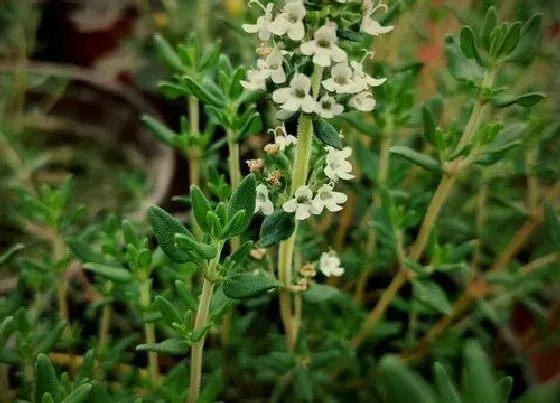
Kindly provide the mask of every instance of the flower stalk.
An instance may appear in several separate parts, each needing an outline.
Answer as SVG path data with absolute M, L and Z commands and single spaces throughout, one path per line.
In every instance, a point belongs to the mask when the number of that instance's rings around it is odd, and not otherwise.
M 187 403 L 195 403 L 200 395 L 202 373 L 203 351 L 205 338 L 204 334 L 200 340 L 192 344 L 191 353 L 190 378 L 190 385 Z M 193 330 L 194 333 L 203 331 L 207 325 L 210 310 L 210 306 L 213 293 L 214 282 L 204 276 L 202 291 L 200 297 L 198 310 L 195 319 Z M 215 258 L 210 261 L 209 266 L 209 273 L 213 274 L 216 272 L 220 257 L 221 248 L 220 247 Z
M 152 351 L 147 352 L 148 358 L 148 372 L 151 379 L 154 384 L 157 383 L 159 377 L 158 360 L 157 353 Z M 151 283 L 148 278 L 141 283 L 140 288 L 140 305 L 146 309 L 150 304 L 151 299 L 150 294 L 150 289 Z M 155 328 L 154 323 L 145 322 L 144 327 L 145 339 L 147 344 L 153 344 L 156 342 L 155 333 Z

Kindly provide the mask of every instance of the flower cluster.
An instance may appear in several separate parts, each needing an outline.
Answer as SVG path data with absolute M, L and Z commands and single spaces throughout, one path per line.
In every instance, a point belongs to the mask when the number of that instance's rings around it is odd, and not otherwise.
M 302 41 L 306 35 L 304 21 L 307 12 L 302 0 L 288 0 L 282 9 L 275 16 L 273 2 L 264 6 L 256 0 L 251 0 L 250 4 L 258 5 L 265 12 L 257 20 L 256 24 L 245 24 L 241 27 L 248 33 L 256 33 L 260 41 L 264 42 L 258 53 L 265 57 L 258 60 L 256 69 L 252 69 L 247 72 L 247 79 L 241 82 L 242 86 L 249 91 L 265 91 L 268 78 L 276 85 L 287 82 L 286 70 L 284 66 L 288 54 L 311 58 L 312 62 L 324 69 L 330 68 L 330 78 L 321 81 L 321 87 L 316 95 L 311 93 L 311 79 L 303 73 L 295 71 L 288 85 L 277 89 L 273 93 L 273 99 L 282 109 L 292 112 L 302 111 L 306 113 L 314 113 L 323 118 L 330 119 L 343 113 L 345 107 L 341 101 L 347 102 L 348 107 L 361 111 L 371 111 L 377 105 L 371 93 L 371 87 L 377 87 L 384 82 L 386 78 L 376 79 L 371 77 L 363 71 L 363 62 L 350 61 L 346 52 L 339 46 L 336 31 L 336 24 L 328 20 L 313 33 L 312 40 Z M 359 31 L 375 36 L 390 32 L 394 26 L 383 26 L 371 18 L 378 9 L 387 9 L 383 3 L 374 7 L 371 1 L 365 0 Z M 281 49 L 286 45 L 281 41 L 285 36 L 297 44 L 292 53 Z M 278 41 L 270 48 L 265 44 L 273 39 Z
M 241 27 L 247 32 L 256 34 L 261 42 L 257 52 L 260 56 L 255 68 L 248 71 L 246 80 L 240 83 L 247 91 L 271 91 L 273 101 L 283 110 L 292 113 L 313 114 L 322 119 L 331 119 L 341 115 L 348 107 L 360 111 L 370 111 L 377 106 L 371 91 L 385 82 L 386 78 L 373 78 L 364 71 L 364 61 L 372 54 L 368 51 L 360 61 L 351 60 L 337 36 L 337 25 L 328 19 L 313 27 L 306 24 L 307 11 L 302 0 L 287 0 L 282 8 L 278 9 L 271 3 L 264 5 L 257 0 L 252 0 L 248 3 L 261 7 L 264 14 L 258 17 L 256 24 L 246 24 Z M 281 195 L 276 199 L 286 213 L 294 213 L 296 220 L 305 220 L 326 210 L 333 212 L 341 211 L 348 195 L 334 190 L 337 181 L 353 179 L 350 157 L 352 152 L 350 146 L 339 150 L 327 145 L 324 149 L 324 165 L 319 175 L 315 174 L 310 182 L 293 189 L 293 193 Z M 378 10 L 387 8 L 382 4 L 374 5 L 372 1 L 364 0 L 361 15 L 357 15 L 356 24 L 360 23 L 360 31 L 372 35 L 380 35 L 394 30 L 392 26 L 384 26 L 371 18 Z M 295 136 L 287 134 L 285 126 L 269 130 L 274 136 L 274 143 L 267 144 L 264 149 L 270 161 L 288 151 L 290 146 L 297 145 L 298 140 Z M 269 198 L 269 188 L 263 183 L 257 190 L 256 211 L 269 216 L 274 210 L 274 204 Z M 277 189 L 279 178 L 288 172 L 275 171 L 263 176 L 266 183 Z M 311 62 L 315 67 L 312 78 L 302 72 L 300 66 Z M 250 167 L 257 167 L 256 162 L 251 162 Z

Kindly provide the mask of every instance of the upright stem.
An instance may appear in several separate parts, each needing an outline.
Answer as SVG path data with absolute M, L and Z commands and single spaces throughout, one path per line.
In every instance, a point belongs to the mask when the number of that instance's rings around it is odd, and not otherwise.
M 191 185 L 200 185 L 200 149 L 196 146 L 191 146 L 186 150 L 189 166 L 189 181 Z M 200 134 L 200 111 L 199 102 L 197 98 L 193 96 L 188 96 L 188 106 L 190 129 L 191 134 Z
M 69 316 L 68 303 L 67 299 L 68 295 L 68 280 L 66 277 L 66 272 L 64 269 L 60 274 L 57 291 L 58 308 L 60 320 L 63 321 L 68 322 Z M 53 233 L 51 242 L 52 254 L 53 259 L 56 263 L 64 258 L 64 242 L 61 237 Z
M 233 130 L 227 128 L 228 150 L 229 150 L 228 163 L 230 178 L 230 184 L 232 192 L 238 188 L 241 179 L 240 166 L 240 159 L 239 144 L 235 142 Z M 235 237 L 230 240 L 230 246 L 232 252 L 236 251 L 239 247 L 239 238 Z
M 98 353 L 101 357 L 104 353 L 106 348 L 110 325 L 111 321 L 112 310 L 110 304 L 105 304 L 103 307 L 99 324 L 99 335 L 98 333 L 99 340 L 99 349 Z
M 201 340 L 192 345 L 191 354 L 190 377 L 190 385 L 187 403 L 195 403 L 199 396 L 201 387 L 203 352 L 205 337 L 202 337 Z M 202 292 L 200 298 L 198 311 L 196 316 L 193 330 L 194 332 L 201 331 L 206 327 L 208 319 L 214 283 L 204 277 Z M 217 266 L 217 259 L 215 263 Z
M 298 124 L 297 143 L 291 183 L 290 196 L 292 196 L 297 188 L 306 184 L 309 168 L 309 160 L 311 155 L 313 131 L 312 120 L 310 116 L 302 113 L 299 118 Z M 297 227 L 291 237 L 280 243 L 278 255 L 278 278 L 286 287 L 291 285 L 292 281 L 292 267 Z M 295 323 L 291 303 L 290 293 L 285 290 L 280 293 L 279 299 L 280 301 L 280 311 L 287 338 L 288 346 L 293 352 L 297 336 L 297 323 Z M 322 66 L 316 65 L 311 79 L 312 83 L 312 93 L 314 98 L 317 98 L 323 71 Z
M 152 351 L 148 352 L 148 372 L 151 379 L 154 384 L 156 384 L 158 380 L 159 376 L 158 363 L 157 353 Z M 140 304 L 144 307 L 149 307 L 151 299 L 150 294 L 150 280 L 146 279 L 141 285 L 140 290 Z M 147 344 L 153 344 L 156 342 L 155 335 L 155 330 L 154 323 L 145 323 L 144 325 L 145 339 Z

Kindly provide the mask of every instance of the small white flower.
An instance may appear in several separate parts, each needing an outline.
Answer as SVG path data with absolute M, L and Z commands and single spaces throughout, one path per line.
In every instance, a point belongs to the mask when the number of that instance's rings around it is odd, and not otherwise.
M 256 188 L 256 202 L 255 213 L 261 212 L 266 215 L 271 215 L 274 210 L 273 203 L 269 200 L 267 187 L 263 184 L 259 184 Z
M 324 184 L 318 190 L 314 200 L 317 206 L 320 206 L 321 212 L 325 208 L 332 212 L 336 212 L 342 210 L 342 206 L 339 204 L 345 203 L 348 199 L 347 195 L 341 192 L 337 192 L 333 191 L 333 186 L 329 184 Z
M 273 21 L 273 17 L 272 13 L 274 5 L 273 3 L 268 3 L 265 8 L 257 1 L 253 0 L 248 3 L 251 4 L 256 4 L 260 6 L 266 13 L 258 18 L 256 24 L 243 24 L 242 29 L 249 33 L 258 33 L 259 40 L 265 42 L 269 40 L 271 35 L 271 31 L 270 27 Z
M 376 106 L 376 102 L 372 95 L 369 91 L 363 91 L 358 94 L 353 96 L 349 101 L 349 106 L 357 110 L 362 111 L 369 111 L 373 110 Z
M 305 55 L 313 55 L 313 63 L 326 67 L 330 66 L 331 62 L 341 62 L 347 59 L 347 55 L 336 43 L 336 25 L 331 23 L 326 23 L 317 30 L 312 41 L 305 42 L 300 45 L 301 52 Z
M 360 91 L 360 87 L 353 79 L 353 71 L 349 66 L 347 61 L 345 61 L 335 65 L 331 70 L 331 78 L 322 81 L 323 87 L 328 91 L 335 92 L 340 94 L 345 93 L 355 93 Z
M 341 261 L 334 251 L 330 251 L 328 252 L 323 252 L 320 259 L 320 269 L 323 274 L 328 277 L 333 276 L 338 277 L 344 274 L 344 269 L 341 265 Z
M 383 8 L 387 11 L 387 6 L 384 4 L 380 4 L 374 7 L 370 6 L 364 14 L 361 22 L 360 31 L 375 36 L 386 33 L 391 32 L 395 27 L 391 25 L 387 26 L 383 26 L 378 22 L 372 19 L 371 15 L 375 13 L 378 9 Z
M 320 212 L 319 206 L 314 202 L 313 198 L 313 194 L 310 188 L 305 185 L 302 185 L 295 191 L 294 198 L 285 202 L 282 207 L 285 212 L 295 212 L 295 218 L 298 220 L 304 220 L 308 218 L 313 214 L 319 214 Z
M 325 175 L 330 178 L 333 182 L 337 182 L 340 179 L 345 180 L 349 180 L 355 177 L 350 173 L 352 170 L 352 166 L 350 162 L 345 160 L 351 156 L 352 150 L 350 147 L 344 147 L 343 150 L 337 150 L 332 147 L 328 146 L 324 148 L 327 152 L 325 161 L 326 163 L 324 170 Z
M 241 80 L 240 82 L 241 86 L 249 91 L 253 92 L 260 91 L 266 91 L 266 79 L 268 78 L 267 73 L 262 71 L 262 64 L 265 61 L 259 60 L 258 66 L 260 65 L 261 69 L 257 70 L 252 69 L 247 71 L 247 80 Z
M 282 109 L 294 111 L 301 109 L 305 112 L 309 113 L 313 111 L 315 107 L 315 101 L 309 93 L 311 88 L 311 82 L 308 77 L 301 73 L 296 73 L 290 83 L 290 87 L 277 89 L 273 93 L 273 100 L 276 102 L 281 104 Z
M 270 31 L 276 35 L 280 36 L 286 34 L 287 34 L 289 38 L 295 41 L 301 41 L 305 34 L 305 30 L 303 21 L 306 11 L 302 0 L 296 0 L 294 1 L 288 1 L 285 6 L 282 13 L 277 15 L 270 27 Z
M 292 135 L 288 135 L 284 126 L 279 126 L 274 129 L 269 129 L 269 132 L 273 132 L 275 139 L 275 144 L 279 147 L 280 152 L 284 152 L 285 148 L 290 145 L 297 145 L 297 138 Z
M 350 61 L 353 72 L 353 81 L 359 86 L 361 90 L 365 90 L 371 87 L 377 87 L 383 84 L 387 79 L 385 78 L 377 79 L 373 78 L 363 71 L 363 64 L 355 61 Z
M 278 84 L 286 82 L 286 74 L 283 68 L 283 55 L 281 51 L 280 51 L 276 46 L 266 58 L 264 68 L 267 73 L 270 77 L 274 83 Z
M 330 119 L 341 114 L 344 109 L 342 105 L 337 103 L 334 98 L 328 95 L 324 95 L 320 100 L 316 102 L 315 112 L 321 117 L 326 119 Z

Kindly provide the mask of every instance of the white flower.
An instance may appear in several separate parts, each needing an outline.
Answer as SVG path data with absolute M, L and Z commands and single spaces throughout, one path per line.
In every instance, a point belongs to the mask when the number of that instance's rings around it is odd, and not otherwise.
M 383 84 L 387 79 L 385 78 L 377 79 L 373 78 L 367 74 L 363 70 L 363 66 L 361 63 L 354 61 L 350 61 L 353 72 L 353 80 L 360 88 L 362 90 L 368 89 L 370 87 L 377 87 Z
M 367 91 L 363 91 L 358 94 L 353 96 L 349 101 L 349 106 L 357 110 L 362 111 L 369 111 L 373 110 L 376 106 L 376 102 L 371 93 Z
M 297 73 L 291 81 L 289 88 L 282 88 L 278 89 L 273 92 L 273 100 L 276 102 L 281 104 L 282 109 L 296 112 L 300 108 L 305 112 L 309 113 L 313 111 L 315 107 L 315 102 L 313 98 L 309 93 L 311 88 L 311 82 L 308 77 L 301 73 Z
M 313 55 L 313 63 L 326 67 L 330 66 L 331 62 L 341 62 L 347 59 L 347 55 L 336 43 L 336 25 L 331 23 L 326 23 L 317 30 L 312 41 L 305 42 L 300 45 L 301 52 L 305 55 Z
M 350 147 L 344 147 L 343 150 L 337 150 L 332 147 L 328 146 L 324 148 L 327 152 L 325 161 L 326 163 L 324 170 L 325 175 L 330 178 L 333 182 L 337 182 L 338 179 L 347 180 L 354 178 L 354 175 L 351 174 L 352 166 L 350 162 L 345 159 L 351 156 L 352 150 Z
M 265 91 L 266 89 L 266 80 L 268 76 L 266 72 L 262 70 L 262 63 L 260 69 L 256 70 L 252 69 L 247 71 L 247 80 L 241 80 L 240 82 L 241 86 L 249 91 L 255 92 L 260 90 Z M 265 61 L 259 60 L 260 63 Z
M 313 214 L 319 214 L 320 212 L 319 206 L 314 202 L 313 198 L 313 194 L 310 188 L 305 185 L 302 185 L 295 190 L 294 198 L 285 202 L 282 207 L 285 212 L 295 212 L 295 218 L 298 220 L 304 220 L 308 218 Z
M 322 81 L 323 87 L 328 91 L 339 93 L 355 93 L 360 91 L 360 87 L 353 79 L 353 74 L 352 69 L 347 65 L 349 64 L 345 61 L 335 65 L 331 70 L 331 78 Z
M 316 102 L 315 111 L 319 116 L 328 119 L 332 118 L 341 114 L 344 110 L 343 106 L 337 103 L 334 98 L 328 95 L 324 95 L 320 100 Z
M 269 129 L 269 132 L 272 131 L 274 135 L 275 139 L 275 143 L 278 147 L 281 152 L 284 152 L 285 148 L 290 145 L 297 145 L 297 138 L 292 135 L 288 135 L 284 126 L 279 126 L 274 129 Z
M 270 53 L 265 60 L 265 64 L 263 67 L 266 72 L 273 82 L 277 84 L 284 83 L 286 80 L 286 74 L 283 68 L 283 55 L 281 51 L 276 47 Z
M 255 213 L 261 212 L 266 215 L 271 215 L 274 210 L 273 203 L 269 200 L 267 187 L 263 184 L 259 184 L 256 188 L 256 202 Z
M 321 211 L 325 208 L 330 211 L 334 212 L 342 210 L 342 206 L 339 204 L 345 203 L 348 199 L 347 195 L 341 192 L 337 192 L 333 191 L 333 186 L 329 184 L 323 184 L 319 189 L 314 199 L 317 206 L 320 207 Z
M 344 269 L 341 265 L 341 261 L 334 251 L 330 251 L 328 252 L 323 252 L 320 259 L 320 269 L 323 274 L 328 277 L 332 276 L 339 277 L 344 273 Z
M 303 39 L 305 32 L 303 21 L 306 11 L 302 0 L 296 0 L 294 1 L 288 1 L 285 6 L 282 13 L 278 14 L 270 26 L 270 31 L 276 35 L 280 36 L 286 34 L 287 34 L 289 38 L 295 41 L 300 41 Z
M 273 21 L 272 13 L 274 5 L 273 3 L 268 3 L 265 9 L 258 1 L 253 0 L 248 3 L 251 4 L 256 4 L 260 6 L 266 13 L 258 18 L 256 24 L 243 24 L 242 27 L 247 33 L 258 33 L 259 40 L 265 42 L 269 40 L 271 35 L 271 31 L 270 27 Z
M 360 29 L 361 32 L 364 32 L 374 36 L 387 33 L 393 30 L 395 26 L 383 26 L 378 22 L 372 19 L 371 15 L 375 13 L 378 9 L 383 8 L 387 11 L 387 6 L 384 4 L 380 4 L 374 7 L 370 6 L 364 14 L 361 22 Z

